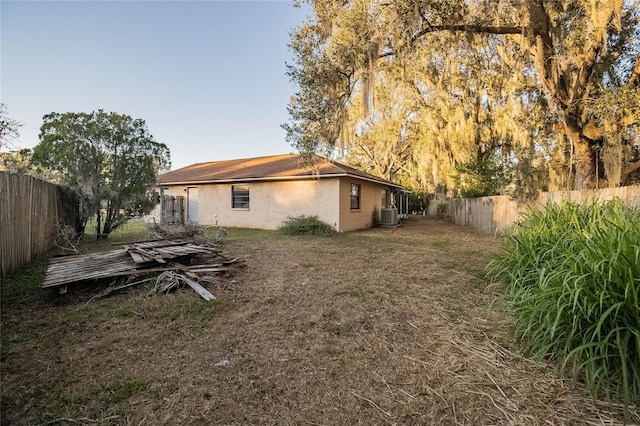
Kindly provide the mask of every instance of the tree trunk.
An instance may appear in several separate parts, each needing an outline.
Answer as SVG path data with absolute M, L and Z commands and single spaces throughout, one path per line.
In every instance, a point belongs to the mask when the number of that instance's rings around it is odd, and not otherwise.
M 573 189 L 578 190 L 593 189 L 597 187 L 597 163 L 596 152 L 591 149 L 592 140 L 584 136 L 582 126 L 579 125 L 577 119 L 571 115 L 565 114 L 563 133 L 570 139 L 573 149 L 573 162 L 575 174 Z
M 629 176 L 632 173 L 639 169 L 640 169 L 640 160 L 638 160 L 627 166 L 622 169 L 621 178 L 621 184 L 625 184 Z
M 101 217 L 101 213 L 99 209 L 97 215 L 96 238 L 97 240 L 101 239 L 105 239 L 108 237 L 107 236 L 102 229 Z
M 574 185 L 574 189 L 578 190 L 593 189 L 598 187 L 596 167 L 596 160 L 595 151 L 590 148 L 590 140 L 584 137 L 580 137 L 578 141 L 573 140 L 574 154 L 575 176 Z

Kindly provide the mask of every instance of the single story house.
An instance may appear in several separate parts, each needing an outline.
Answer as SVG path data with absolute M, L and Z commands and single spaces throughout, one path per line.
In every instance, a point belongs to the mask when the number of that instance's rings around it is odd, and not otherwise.
M 290 217 L 315 215 L 341 232 L 369 228 L 381 220 L 390 225 L 397 223 L 397 214 L 387 215 L 395 203 L 394 194 L 406 192 L 402 186 L 319 156 L 314 156 L 310 164 L 305 163 L 301 155 L 297 154 L 278 155 L 194 164 L 159 176 L 158 181 L 163 201 L 162 216 L 168 215 L 172 217 L 178 212 L 184 221 L 206 225 L 275 229 Z

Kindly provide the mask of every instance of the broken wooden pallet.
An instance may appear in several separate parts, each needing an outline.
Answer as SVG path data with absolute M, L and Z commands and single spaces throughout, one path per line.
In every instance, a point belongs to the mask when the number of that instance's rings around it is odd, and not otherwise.
M 124 249 L 130 254 L 135 263 L 140 263 L 153 262 L 166 263 L 166 259 L 172 259 L 177 257 L 199 253 L 206 254 L 212 253 L 210 248 L 197 245 L 187 240 L 175 240 L 161 241 L 141 242 L 124 245 Z
M 46 277 L 42 285 L 43 288 L 58 286 L 75 282 L 89 280 L 95 280 L 118 275 L 120 273 L 135 270 L 136 265 L 124 249 L 120 249 L 103 253 L 99 253 L 61 257 L 52 259 L 48 267 Z
M 237 259 L 228 259 L 219 255 L 220 248 L 203 246 L 195 244 L 189 239 L 157 240 L 131 243 L 123 245 L 122 249 L 113 250 L 108 252 L 71 256 L 53 259 L 50 263 L 42 287 L 47 288 L 61 286 L 72 283 L 93 281 L 107 278 L 173 271 L 184 271 L 191 274 L 198 273 L 221 273 L 229 270 L 228 265 L 237 261 Z M 196 255 L 210 255 L 203 258 L 208 262 L 189 266 L 172 262 L 173 259 L 195 256 Z M 193 280 L 189 285 L 208 301 L 216 298 Z M 210 256 L 214 256 L 219 259 L 213 263 Z M 196 275 L 191 277 L 198 279 Z

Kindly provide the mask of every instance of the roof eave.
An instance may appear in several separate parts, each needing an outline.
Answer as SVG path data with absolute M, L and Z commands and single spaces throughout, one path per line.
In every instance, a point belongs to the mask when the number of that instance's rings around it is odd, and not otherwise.
M 393 183 L 348 173 L 333 174 L 306 175 L 300 176 L 277 176 L 253 178 L 245 178 L 210 180 L 173 181 L 157 182 L 158 186 L 169 185 L 185 185 L 208 184 L 240 183 L 261 181 L 265 182 L 270 181 L 297 180 L 302 180 L 326 178 L 347 177 L 373 182 L 382 185 L 390 186 L 401 189 L 405 188 L 401 185 L 395 184 Z

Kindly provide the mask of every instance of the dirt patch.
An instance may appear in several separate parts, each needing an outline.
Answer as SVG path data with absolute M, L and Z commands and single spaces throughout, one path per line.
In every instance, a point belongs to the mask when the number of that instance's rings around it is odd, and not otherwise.
M 295 425 L 390 424 L 599 424 L 622 421 L 621 409 L 592 401 L 580 385 L 571 388 L 547 365 L 524 360 L 504 329 L 500 312 L 487 310 L 493 298 L 482 275 L 483 268 L 500 244 L 499 240 L 431 219 L 413 216 L 403 227 L 362 231 L 329 238 L 284 237 L 264 232 L 225 241 L 224 254 L 245 260 L 247 265 L 234 285 L 206 285 L 218 298 L 217 302 L 205 302 L 189 289 L 163 296 L 149 296 L 144 288 L 86 305 L 87 294 L 73 292 L 63 301 L 52 296 L 2 307 L 2 424 L 87 424 L 98 421 L 104 424 L 226 424 Z

